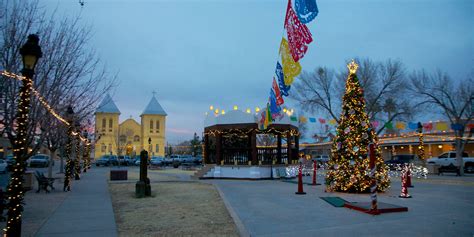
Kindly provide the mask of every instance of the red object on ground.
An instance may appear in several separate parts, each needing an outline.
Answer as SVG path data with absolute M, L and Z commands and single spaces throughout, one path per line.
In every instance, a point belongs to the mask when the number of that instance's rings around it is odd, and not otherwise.
M 414 187 L 411 182 L 411 171 L 410 167 L 411 165 L 408 166 L 407 175 L 407 187 L 413 188 Z
M 402 177 L 401 175 L 402 180 L 402 184 L 400 198 L 411 198 L 411 197 L 408 193 L 408 187 L 407 183 L 408 175 L 408 170 L 409 170 L 408 166 L 405 166 L 404 170 L 402 172 Z
M 302 173 L 302 166 L 301 162 L 299 166 L 298 183 L 298 191 L 294 193 L 300 195 L 302 195 L 306 194 L 303 190 Z

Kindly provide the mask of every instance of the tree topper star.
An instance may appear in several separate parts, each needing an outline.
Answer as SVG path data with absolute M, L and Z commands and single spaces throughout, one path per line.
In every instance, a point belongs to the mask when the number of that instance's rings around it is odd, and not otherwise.
M 359 66 L 353 59 L 351 62 L 351 64 L 350 62 L 347 66 L 350 72 L 350 74 L 354 74 L 356 73 Z

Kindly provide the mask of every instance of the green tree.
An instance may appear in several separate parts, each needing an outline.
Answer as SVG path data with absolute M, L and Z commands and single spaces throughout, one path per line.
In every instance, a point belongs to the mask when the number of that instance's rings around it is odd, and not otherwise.
M 377 137 L 376 132 L 371 127 L 365 106 L 364 92 L 357 77 L 356 73 L 358 65 L 353 62 L 348 65 L 350 72 L 347 79 L 345 93 L 343 97 L 342 111 L 335 139 L 333 141 L 332 152 L 332 156 L 329 162 L 330 167 L 326 176 L 326 184 L 329 190 L 347 192 L 365 192 L 369 191 L 371 182 L 369 175 L 369 170 L 368 145 L 373 142 L 377 146 Z M 378 191 L 384 191 L 389 187 L 390 183 L 386 167 L 381 156 L 380 148 L 376 147 L 376 177 L 378 185 Z
M 190 142 L 191 144 L 191 152 L 194 157 L 201 153 L 202 153 L 202 144 L 201 139 L 197 135 L 195 132 L 193 138 Z

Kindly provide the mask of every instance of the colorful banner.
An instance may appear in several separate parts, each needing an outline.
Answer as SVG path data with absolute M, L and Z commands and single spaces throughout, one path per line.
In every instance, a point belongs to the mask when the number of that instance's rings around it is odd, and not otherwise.
M 404 130 L 406 128 L 406 124 L 403 122 L 398 121 L 398 122 L 395 123 L 396 130 L 397 129 Z
M 329 119 L 329 124 L 332 125 L 336 125 L 337 121 L 335 119 L 331 119 L 330 121 Z
M 294 61 L 293 57 L 292 57 L 289 49 L 288 42 L 285 38 L 282 38 L 280 49 L 284 77 L 284 84 L 288 86 L 292 84 L 294 80 L 294 78 L 300 74 L 301 70 L 301 66 L 298 61 Z
M 309 120 L 311 123 L 315 123 L 316 122 L 316 118 L 310 117 Z
M 277 105 L 281 105 L 285 102 L 284 101 L 281 95 L 279 87 L 274 77 L 272 87 L 275 94 L 276 99 L 276 103 Z
M 449 130 L 448 129 L 448 124 L 445 122 L 437 122 L 436 125 L 436 130 L 443 131 Z
M 379 121 L 371 121 L 371 124 L 374 129 L 376 129 L 379 125 Z
M 283 96 L 287 96 L 289 95 L 289 91 L 291 88 L 292 87 L 288 85 L 285 85 L 284 80 L 283 68 L 279 62 L 277 62 L 275 73 L 278 79 L 278 83 L 280 91 Z
M 318 14 L 318 8 L 315 0 L 295 0 L 295 8 L 296 14 L 301 22 L 305 24 L 306 24 L 312 21 Z
M 408 125 L 409 129 L 414 130 L 418 129 L 418 123 L 413 122 L 409 122 Z
M 325 124 L 326 122 L 326 120 L 322 118 L 320 118 L 318 119 L 321 124 Z
M 284 26 L 287 38 L 283 37 L 282 38 L 279 50 L 279 59 L 276 64 L 275 75 L 272 82 L 272 87 L 267 105 L 266 112 L 261 114 L 264 116 L 263 127 L 267 127 L 275 118 L 282 117 L 281 107 L 284 103 L 283 96 L 289 96 L 289 91 L 296 76 L 300 74 L 302 69 L 299 62 L 305 55 L 308 49 L 308 45 L 313 41 L 312 35 L 308 27 L 305 25 L 315 19 L 319 12 L 316 2 L 316 0 L 296 0 L 294 7 L 291 0 L 289 0 L 285 17 Z
M 297 63 L 301 58 L 303 58 L 307 50 L 308 46 L 312 41 L 312 37 L 311 33 L 305 24 L 301 23 L 299 19 L 293 10 L 291 3 L 291 0 L 289 0 L 287 10 L 285 21 L 285 28 L 287 31 L 287 36 L 289 44 L 289 48 L 293 59 Z

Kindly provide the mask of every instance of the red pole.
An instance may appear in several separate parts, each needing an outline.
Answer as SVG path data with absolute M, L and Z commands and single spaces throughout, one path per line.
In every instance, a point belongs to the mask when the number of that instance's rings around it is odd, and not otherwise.
M 314 159 L 313 162 L 313 175 L 312 184 L 308 184 L 313 186 L 317 185 L 321 185 L 316 182 L 317 176 L 317 163 Z
M 370 170 L 371 186 L 370 188 L 371 192 L 371 208 L 369 212 L 369 213 L 374 214 L 379 214 L 377 203 L 377 194 L 376 189 L 377 191 L 377 181 L 375 175 L 376 168 L 375 161 L 376 156 L 375 155 L 375 146 L 372 142 L 370 145 L 369 143 L 369 166 Z
M 298 191 L 294 193 L 300 195 L 302 195 L 306 194 L 303 190 L 302 173 L 302 166 L 301 162 L 299 166 L 298 183 Z

